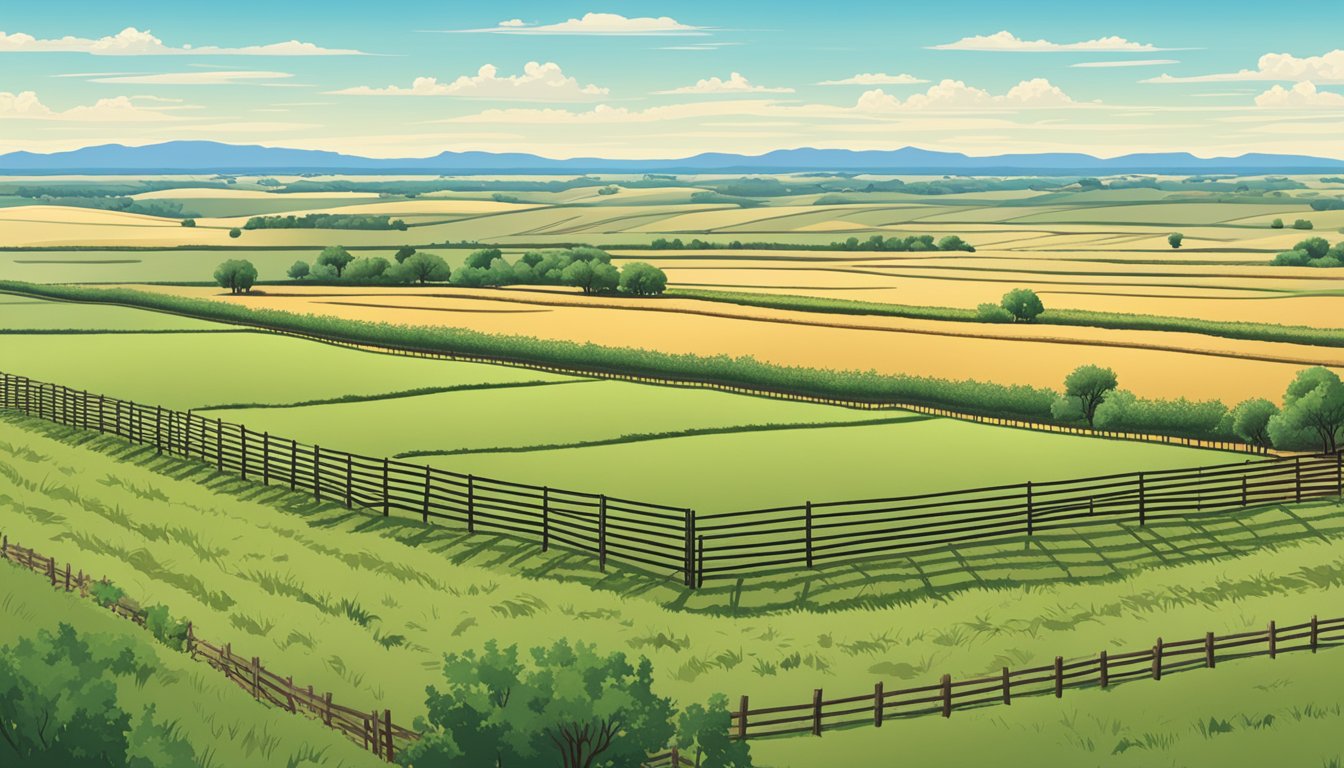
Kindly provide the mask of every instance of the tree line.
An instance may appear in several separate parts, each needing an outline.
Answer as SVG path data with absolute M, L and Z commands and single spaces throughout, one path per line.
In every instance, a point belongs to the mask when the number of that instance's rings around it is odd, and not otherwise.
M 827 245 L 768 242 L 746 242 L 735 240 L 725 243 L 716 243 L 696 238 L 684 241 L 680 238 L 656 238 L 647 247 L 653 250 L 703 250 L 728 249 L 781 250 L 880 251 L 902 252 L 945 251 L 975 252 L 975 248 L 957 235 L 949 235 L 937 240 L 931 235 L 913 235 L 904 237 L 873 235 L 863 241 L 854 236 L 842 241 L 833 241 Z
M 360 230 L 395 230 L 406 231 L 408 227 L 403 220 L 384 215 L 358 214 L 333 214 L 314 213 L 301 216 L 283 215 L 256 216 L 249 218 L 244 226 L 246 230 L 269 229 L 337 229 Z
M 1330 268 L 1344 266 L 1344 240 L 1332 245 L 1323 237 L 1311 237 L 1297 243 L 1291 250 L 1278 254 L 1272 262 L 1274 266 L 1301 266 Z

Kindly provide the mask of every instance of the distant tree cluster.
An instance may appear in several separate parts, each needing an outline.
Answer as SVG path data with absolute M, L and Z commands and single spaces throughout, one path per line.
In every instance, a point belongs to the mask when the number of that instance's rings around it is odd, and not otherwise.
M 1344 199 L 1340 198 L 1322 198 L 1311 201 L 1310 206 L 1315 211 L 1321 211 L 1344 210 Z
M 311 265 L 304 261 L 297 261 L 287 270 L 287 275 L 294 280 L 310 279 L 328 281 L 344 281 L 363 284 L 395 284 L 445 282 L 449 280 L 451 272 L 446 262 L 436 254 L 420 251 L 410 247 L 403 247 L 397 251 L 392 262 L 381 256 L 356 257 L 341 245 L 325 247 Z
M 248 230 L 265 229 L 336 229 L 359 230 L 406 230 L 407 226 L 403 220 L 383 215 L 349 214 L 324 214 L 314 213 L 301 216 L 287 215 L 255 216 L 249 219 L 243 227 Z
M 1272 263 L 1277 266 L 1344 267 L 1344 240 L 1332 246 L 1324 237 L 1311 237 L 1297 243 L 1292 250 L 1278 254 Z
M 461 267 L 452 276 L 452 284 L 467 287 L 494 287 L 510 285 L 552 285 L 577 287 L 587 294 L 621 292 L 639 296 L 659 295 L 666 289 L 667 278 L 662 270 L 643 262 L 629 262 L 619 271 L 611 262 L 611 255 L 600 249 L 587 246 L 530 250 L 513 263 L 508 262 L 498 248 L 478 249 L 469 254 Z
M 746 242 L 735 240 L 726 244 L 712 242 L 696 238 L 684 241 L 680 238 L 668 238 L 660 237 L 653 240 L 648 247 L 653 250 L 685 250 L 744 249 L 771 250 L 804 248 L 808 250 L 916 252 L 925 251 L 951 251 L 974 252 L 975 248 L 957 235 L 949 235 L 937 240 L 931 235 L 915 235 L 903 237 L 884 237 L 880 235 L 873 235 L 864 240 L 854 237 L 824 245 L 805 245 L 771 242 Z

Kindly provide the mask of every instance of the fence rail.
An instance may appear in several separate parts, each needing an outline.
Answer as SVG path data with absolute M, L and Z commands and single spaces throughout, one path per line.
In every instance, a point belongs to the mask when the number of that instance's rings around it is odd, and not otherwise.
M 951 716 L 953 710 L 995 705 L 1010 705 L 1014 699 L 1026 696 L 1062 696 L 1066 689 L 1088 687 L 1107 688 L 1117 683 L 1141 679 L 1161 680 L 1164 675 L 1199 668 L 1214 668 L 1220 662 L 1259 656 L 1275 657 L 1283 653 L 1318 650 L 1344 645 L 1344 618 L 1324 619 L 1313 617 L 1308 622 L 1282 627 L 1271 621 L 1265 630 L 1220 635 L 1210 632 L 1199 638 L 1172 642 L 1158 638 L 1152 648 L 1122 653 L 1099 652 L 1095 657 L 1068 660 L 1056 656 L 1052 664 L 1020 669 L 1003 668 L 999 674 L 961 680 L 945 674 L 934 684 L 887 691 L 879 680 L 868 693 L 826 700 L 822 689 L 815 689 L 809 703 L 750 709 L 748 696 L 742 696 L 738 708 L 730 716 L 731 738 L 742 739 L 805 733 L 820 736 L 824 730 L 868 725 L 880 728 L 886 720 L 931 715 Z
M 693 589 L 713 580 L 889 556 L 919 548 L 1124 523 L 1147 523 L 1272 504 L 1344 495 L 1344 468 L 1339 454 L 1251 459 L 1209 467 L 1142 472 L 855 501 L 812 502 L 771 508 L 701 514 L 692 509 L 559 488 L 530 485 L 325 448 L 193 413 L 136 403 L 0 372 L 0 406 L 75 428 L 96 430 L 255 481 L 313 494 L 314 498 L 389 515 L 394 511 L 478 533 L 491 533 L 536 542 L 544 552 L 554 545 L 589 554 L 603 571 L 611 560 L 661 576 L 672 576 Z

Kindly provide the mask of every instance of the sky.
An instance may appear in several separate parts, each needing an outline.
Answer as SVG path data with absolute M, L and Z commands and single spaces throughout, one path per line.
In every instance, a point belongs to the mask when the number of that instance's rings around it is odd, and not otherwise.
M 885 150 L 909 146 L 979 155 L 1015 152 L 1078 151 L 1106 157 L 1136 152 L 1187 151 L 1203 156 L 1264 152 L 1344 157 L 1344 2 L 1269 5 L 1207 0 L 1101 3 L 966 0 L 859 2 L 462 2 L 458 0 L 371 2 L 95 2 L 6 3 L 0 10 L 0 151 L 52 152 L 105 143 L 136 145 L 182 139 L 319 149 L 376 157 L 421 157 L 448 151 L 528 152 L 549 157 L 674 158 L 705 152 L 758 153 L 797 146 Z

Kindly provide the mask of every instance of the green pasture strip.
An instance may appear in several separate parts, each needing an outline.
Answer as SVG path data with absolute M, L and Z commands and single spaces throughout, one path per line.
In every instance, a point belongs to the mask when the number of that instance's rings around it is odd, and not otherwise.
M 654 441 L 687 437 L 755 432 L 774 432 L 792 430 L 807 430 L 820 428 L 889 425 L 925 421 L 935 417 L 915 415 L 895 418 L 848 421 L 818 422 L 808 422 L 788 424 L 758 424 L 690 429 L 652 433 L 632 433 L 606 439 L 520 446 L 414 451 L 397 454 L 393 458 L 412 458 L 416 457 L 498 453 L 524 453 L 605 446 Z
M 573 379 L 575 380 L 548 381 L 490 382 L 439 387 L 427 387 L 389 392 L 342 396 L 285 403 L 234 403 L 200 406 L 192 410 L 196 412 L 218 410 L 247 409 L 280 409 L 389 400 L 455 392 L 571 384 L 595 381 L 591 379 Z
M 80 637 L 113 636 L 123 639 L 153 668 L 146 679 L 108 674 L 103 680 L 115 686 L 118 702 L 133 713 L 153 709 L 152 720 L 190 745 L 198 765 L 209 768 L 250 765 L 320 766 L 330 768 L 386 766 L 383 762 L 319 722 L 281 713 L 257 701 L 220 673 L 156 642 L 146 631 L 75 594 L 54 590 L 44 576 L 0 561 L 0 645 L 10 645 L 43 629 L 54 634 L 62 624 L 73 627 Z
M 1240 340 L 1282 342 L 1325 347 L 1344 347 L 1344 330 L 1302 326 L 1204 320 L 1178 317 L 1074 310 L 1048 309 L 1032 322 L 1039 324 L 1103 328 L 1117 330 L 1170 331 L 1192 333 Z M 856 300 L 729 291 L 711 291 L 695 289 L 671 289 L 666 296 L 778 309 L 839 314 L 887 316 L 915 319 L 984 323 L 972 309 L 902 305 Z

